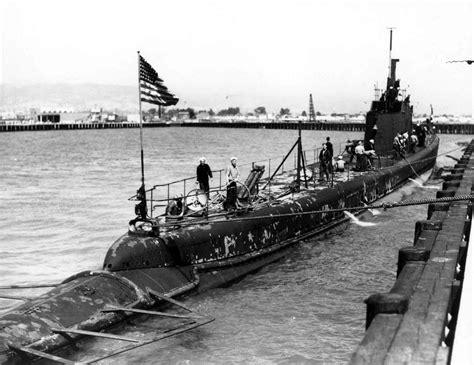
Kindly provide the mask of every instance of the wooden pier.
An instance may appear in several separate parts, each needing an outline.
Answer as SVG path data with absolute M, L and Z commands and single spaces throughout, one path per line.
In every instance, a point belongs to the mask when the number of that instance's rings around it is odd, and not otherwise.
M 97 129 L 138 128 L 140 124 L 137 122 L 78 123 L 47 123 L 25 124 L 1 124 L 0 120 L 0 132 L 33 131 L 64 130 Z M 259 129 L 277 129 L 298 130 L 298 122 L 231 122 L 185 122 L 179 123 L 147 122 L 142 124 L 144 128 L 165 127 L 193 127 L 216 128 L 236 128 Z M 301 123 L 302 130 L 336 131 L 365 132 L 365 123 L 340 122 L 338 123 Z M 474 124 L 439 124 L 435 123 L 436 133 L 447 134 L 474 134 Z
M 186 127 L 228 128 L 242 128 L 265 129 L 298 129 L 298 122 L 274 122 L 270 123 L 264 122 L 201 122 L 197 123 L 181 123 L 181 126 Z M 301 127 L 303 130 L 336 131 L 346 131 L 365 132 L 365 123 L 344 122 L 330 123 L 309 123 L 302 123 Z M 474 124 L 441 124 L 435 123 L 433 124 L 436 128 L 436 133 L 447 134 L 474 134 Z
M 46 123 L 24 124 L 0 124 L 0 132 L 9 132 L 32 131 L 44 131 L 67 130 L 76 130 L 99 129 L 108 129 L 131 128 L 139 128 L 139 122 L 107 122 L 105 123 Z M 163 123 L 144 123 L 143 128 L 164 127 L 169 127 L 169 124 Z
M 435 203 L 428 206 L 427 220 L 419 221 L 415 225 L 414 245 L 399 249 L 397 277 L 395 284 L 388 293 L 377 293 L 367 298 L 366 331 L 365 336 L 351 360 L 351 364 L 451 364 L 453 345 L 456 341 L 456 331 L 457 323 L 468 319 L 458 317 L 460 303 L 466 269 L 466 259 L 470 236 L 472 215 L 472 203 L 468 200 L 448 203 Z M 473 140 L 459 162 L 444 179 L 443 190 L 437 192 L 436 198 L 473 195 L 474 159 L 471 155 L 474 150 Z M 470 350 L 458 345 L 456 349 L 458 358 Z
M 298 130 L 298 122 L 239 122 L 201 122 L 199 123 L 181 123 L 181 126 L 186 127 L 195 127 L 218 128 L 237 128 L 260 129 L 281 129 Z M 365 123 L 339 122 L 341 123 L 301 123 L 301 128 L 304 130 L 320 130 L 343 131 L 365 131 Z

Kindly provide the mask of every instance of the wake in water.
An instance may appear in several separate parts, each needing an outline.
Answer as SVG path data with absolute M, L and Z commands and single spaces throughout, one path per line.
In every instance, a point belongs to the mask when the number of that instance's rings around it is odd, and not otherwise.
M 380 210 L 377 209 L 367 208 L 367 212 L 368 211 L 373 215 L 371 216 L 376 216 L 381 214 Z M 364 207 L 365 207 L 369 206 L 365 203 L 363 203 Z
M 414 179 L 410 178 L 408 179 L 413 182 L 419 187 L 425 189 L 434 189 L 439 190 L 440 188 L 439 186 L 431 185 L 425 185 L 418 181 Z
M 371 222 L 365 222 L 360 220 L 351 213 L 347 211 L 344 211 L 344 213 L 349 219 L 350 217 L 351 222 L 359 226 L 364 227 L 376 226 L 378 224 Z

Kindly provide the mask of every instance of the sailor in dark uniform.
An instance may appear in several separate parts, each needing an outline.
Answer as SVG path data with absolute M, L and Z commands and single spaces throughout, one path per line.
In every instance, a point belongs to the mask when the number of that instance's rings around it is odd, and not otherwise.
M 329 172 L 332 172 L 332 157 L 328 149 L 327 148 L 327 144 L 323 142 L 323 148 L 320 153 L 319 156 L 319 161 L 320 167 L 319 165 L 320 176 L 319 181 L 324 181 L 324 174 L 326 177 L 327 181 L 329 181 Z
M 331 158 L 334 156 L 333 145 L 330 141 L 330 137 L 327 137 L 326 139 L 326 143 L 327 149 L 329 152 L 331 156 Z
M 208 198 L 209 196 L 209 178 L 213 178 L 212 172 L 209 166 L 206 162 L 206 161 L 205 157 L 201 157 L 199 165 L 197 166 L 196 173 L 196 183 L 199 184 L 199 188 L 205 192 L 207 196 Z

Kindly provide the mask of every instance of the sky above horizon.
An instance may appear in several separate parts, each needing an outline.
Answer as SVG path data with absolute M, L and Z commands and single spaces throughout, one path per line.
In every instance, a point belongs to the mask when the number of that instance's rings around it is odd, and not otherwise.
M 449 60 L 473 59 L 473 6 L 470 1 L 392 1 L 230 0 L 121 1 L 75 0 L 0 0 L 0 83 L 12 84 L 65 83 L 88 83 L 126 85 L 137 85 L 137 50 L 156 69 L 170 90 L 180 98 L 179 108 L 192 107 L 199 109 L 221 109 L 236 105 L 247 111 L 262 105 L 275 112 L 284 107 L 297 112 L 308 109 L 309 93 L 313 95 L 315 110 L 323 112 L 367 112 L 374 97 L 374 85 L 384 88 L 388 71 L 389 27 L 394 27 L 392 58 L 400 58 L 396 74 L 411 98 L 416 113 L 429 113 L 431 103 L 436 114 L 473 114 L 473 66 L 466 63 L 445 63 Z

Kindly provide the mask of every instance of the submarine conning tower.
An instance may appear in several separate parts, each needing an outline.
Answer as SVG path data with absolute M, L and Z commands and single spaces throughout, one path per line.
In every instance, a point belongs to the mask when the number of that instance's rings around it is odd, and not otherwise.
M 366 144 L 371 139 L 375 139 L 375 153 L 382 155 L 386 155 L 392 152 L 393 148 L 392 144 L 393 140 L 397 133 L 412 130 L 412 120 L 413 108 L 410 104 L 410 96 L 404 97 L 401 95 L 400 84 L 400 80 L 396 78 L 396 66 L 400 59 L 392 59 L 391 55 L 392 47 L 392 29 L 390 29 L 389 69 L 386 86 L 386 90 L 382 93 L 380 97 L 372 101 L 371 107 L 370 111 L 366 114 L 366 127 L 364 139 Z

